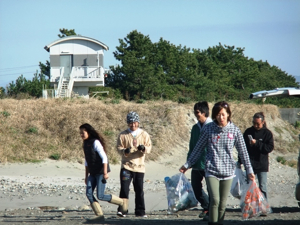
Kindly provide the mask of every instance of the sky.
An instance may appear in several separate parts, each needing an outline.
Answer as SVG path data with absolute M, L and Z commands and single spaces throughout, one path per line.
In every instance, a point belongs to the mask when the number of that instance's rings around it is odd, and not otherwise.
M 49 53 L 43 47 L 58 39 L 60 28 L 73 29 L 78 34 L 99 40 L 110 48 L 104 54 L 104 67 L 108 69 L 110 65 L 115 65 L 121 63 L 114 58 L 113 53 L 119 45 L 119 39 L 124 39 L 131 31 L 135 30 L 150 38 L 153 43 L 158 42 L 161 37 L 173 44 L 203 50 L 219 44 L 245 48 L 244 55 L 257 61 L 261 60 L 277 67 L 288 74 L 296 77 L 300 83 L 300 0 L 181 0 L 34 0 L 0 0 L 0 87 L 5 87 L 11 82 L 16 80 L 21 74 L 28 79 L 32 79 L 33 75 L 38 69 L 39 62 L 45 63 L 49 58 Z

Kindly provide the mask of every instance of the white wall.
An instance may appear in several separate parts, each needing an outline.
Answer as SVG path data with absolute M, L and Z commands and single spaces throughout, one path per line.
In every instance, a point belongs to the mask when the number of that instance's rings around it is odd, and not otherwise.
M 73 90 L 74 94 L 75 94 L 81 97 L 85 98 L 89 98 L 89 96 L 88 92 L 89 88 L 87 87 L 73 87 Z
M 103 48 L 95 43 L 89 41 L 81 40 L 68 40 L 70 41 L 65 41 L 57 44 L 51 47 L 50 50 L 50 54 L 52 55 L 69 54 L 97 54 L 97 51 L 98 53 L 104 55 Z

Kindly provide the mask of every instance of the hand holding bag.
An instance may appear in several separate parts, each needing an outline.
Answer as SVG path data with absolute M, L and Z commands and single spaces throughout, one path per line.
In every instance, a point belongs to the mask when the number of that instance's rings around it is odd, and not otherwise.
M 258 216 L 262 214 L 267 214 L 272 212 L 272 211 L 269 204 L 257 185 L 255 181 L 250 181 L 249 184 L 243 186 L 244 190 L 242 192 L 241 204 L 242 214 L 242 220 L 248 220 L 249 218 Z

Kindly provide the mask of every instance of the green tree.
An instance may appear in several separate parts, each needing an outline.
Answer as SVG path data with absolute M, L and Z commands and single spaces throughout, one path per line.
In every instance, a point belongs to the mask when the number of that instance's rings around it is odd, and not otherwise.
M 40 73 L 43 74 L 46 78 L 47 76 L 49 80 L 50 78 L 50 63 L 47 59 L 46 64 L 44 64 L 40 62 L 39 61 Z
M 69 29 L 71 30 L 67 29 L 63 28 L 64 29 L 59 29 L 59 30 L 61 34 L 58 34 L 58 37 L 62 38 L 68 36 L 77 35 L 75 31 L 75 29 Z
M 112 73 L 108 75 L 106 82 L 108 86 L 120 89 L 126 99 L 133 99 L 137 98 L 152 99 L 162 98 L 173 99 L 177 97 L 178 93 L 182 91 L 185 92 L 189 89 L 191 79 L 195 77 L 195 68 L 197 68 L 197 61 L 193 57 L 188 48 L 179 46 L 177 47 L 164 40 L 161 38 L 158 43 L 152 43 L 149 37 L 142 34 L 134 30 L 126 36 L 125 40 L 119 39 L 120 44 L 114 54 L 115 58 L 121 62 L 122 66 L 111 67 Z M 181 87 L 182 84 L 184 88 Z
M 18 94 L 22 93 L 26 93 L 31 96 L 33 97 L 37 97 L 38 98 L 42 96 L 42 93 L 43 87 L 49 87 L 50 83 L 48 79 L 45 78 L 45 76 L 37 72 L 33 76 L 32 80 L 27 80 L 23 75 L 19 76 L 16 80 L 16 82 L 12 81 L 8 86 L 7 88 L 7 92 L 8 96 L 16 97 Z
M 117 46 L 117 50 L 114 53 L 115 58 L 122 63 L 122 67 L 118 66 L 114 68 L 111 68 L 113 73 L 111 79 L 107 79 L 107 84 L 115 87 L 120 89 L 126 98 L 131 99 L 135 96 L 139 96 L 143 98 L 149 82 L 151 82 L 151 78 L 154 74 L 154 68 L 151 62 L 151 54 L 153 47 L 152 43 L 149 36 L 145 36 L 135 30 L 128 34 L 126 38 L 119 40 L 121 46 Z M 115 86 L 120 85 L 122 86 Z
M 119 39 L 120 44 L 114 54 L 115 57 L 121 64 L 111 68 L 111 72 L 106 79 L 107 86 L 120 90 L 125 99 L 137 99 L 139 98 L 152 99 L 162 98 L 174 100 L 184 99 L 199 100 L 201 99 L 210 101 L 227 100 L 245 100 L 253 92 L 287 86 L 294 87 L 298 85 L 294 77 L 285 73 L 275 66 L 270 66 L 268 62 L 256 61 L 244 55 L 244 48 L 219 44 L 204 50 L 196 49 L 190 49 L 184 46 L 176 46 L 167 41 L 162 38 L 156 43 L 152 43 L 149 37 L 142 34 L 135 30 L 127 35 L 124 39 Z M 272 100 L 282 106 L 282 100 L 278 99 Z M 291 99 L 288 104 L 292 105 L 295 100 Z
M 15 82 L 13 80 L 12 82 L 8 84 L 7 90 L 7 94 L 10 96 L 13 96 L 18 94 L 22 92 L 22 93 L 26 92 L 26 87 L 28 84 L 28 82 L 26 78 L 22 75 L 18 77 Z
M 0 88 L 0 97 L 1 99 L 5 97 L 5 88 L 1 87 Z

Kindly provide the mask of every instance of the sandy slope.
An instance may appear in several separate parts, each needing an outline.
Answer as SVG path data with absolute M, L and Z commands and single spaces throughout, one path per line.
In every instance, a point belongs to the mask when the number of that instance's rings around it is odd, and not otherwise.
M 48 206 L 78 208 L 88 204 L 85 194 L 84 175 L 84 165 L 77 163 L 73 163 L 62 161 L 45 160 L 47 161 L 40 163 L 14 164 L 0 165 L 0 202 L 1 200 L 0 210 L 44 206 Z M 163 181 L 165 176 L 171 176 L 177 173 L 179 168 L 185 161 L 185 151 L 182 147 L 178 149 L 170 151 L 169 155 L 165 155 L 159 162 L 149 162 L 146 167 L 145 184 L 145 197 L 147 210 L 162 210 L 167 209 L 167 204 L 165 187 Z M 294 196 L 295 185 L 298 181 L 297 170 L 277 163 L 274 153 L 270 160 L 270 170 L 268 178 L 269 198 L 271 206 L 298 206 Z M 119 191 L 119 165 L 112 165 L 110 176 L 107 186 L 108 193 L 118 195 Z M 228 202 L 228 207 L 236 207 L 240 202 L 229 195 Z M 134 204 L 134 192 L 131 192 L 130 205 L 130 210 L 133 210 Z M 104 206 L 112 210 L 116 207 L 103 202 Z M 185 175 L 190 179 L 190 169 Z
M 45 162 L 36 164 L 31 163 L 25 164 L 14 164 L 0 165 L 0 223 L 5 225 L 16 224 L 67 225 L 80 224 L 85 223 L 85 218 L 89 218 L 93 217 L 93 213 L 88 206 L 88 202 L 85 196 L 85 187 L 83 179 L 84 175 L 84 165 L 77 163 L 72 163 L 61 161 L 46 160 Z M 159 162 L 151 162 L 147 163 L 144 188 L 145 192 L 146 211 L 148 215 L 148 219 L 141 219 L 134 217 L 134 191 L 130 193 L 129 213 L 128 217 L 120 219 L 116 215 L 116 206 L 108 203 L 101 203 L 106 218 L 105 222 L 100 224 L 130 224 L 149 225 L 154 223 L 158 225 L 175 224 L 189 225 L 192 224 L 207 224 L 207 222 L 200 220 L 197 216 L 201 207 L 194 211 L 182 211 L 177 214 L 167 215 L 167 200 L 164 182 L 163 181 L 165 176 L 171 176 L 177 173 L 179 168 L 185 160 L 186 156 L 186 150 L 183 146 L 176 149 L 170 149 L 169 154 L 161 158 Z M 264 218 L 261 217 L 253 218 L 249 221 L 242 221 L 241 216 L 241 211 L 238 200 L 229 195 L 224 225 L 234 224 L 271 225 L 283 225 L 287 224 L 296 225 L 300 220 L 300 209 L 294 195 L 295 184 L 298 180 L 296 170 L 287 166 L 283 166 L 275 161 L 275 153 L 271 158 L 271 162 L 268 182 L 269 188 L 269 198 L 273 213 Z M 107 192 L 118 195 L 119 191 L 119 165 L 112 165 L 112 171 L 106 188 Z M 188 171 L 185 176 L 190 177 L 190 171 Z

